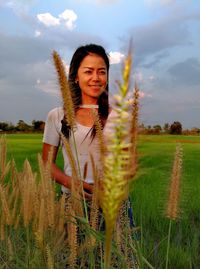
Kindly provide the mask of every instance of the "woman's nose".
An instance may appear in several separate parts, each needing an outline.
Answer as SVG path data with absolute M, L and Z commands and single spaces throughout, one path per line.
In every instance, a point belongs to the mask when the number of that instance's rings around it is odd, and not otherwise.
M 98 72 L 94 72 L 93 75 L 93 80 L 97 81 L 98 79 L 99 81 L 99 76 Z

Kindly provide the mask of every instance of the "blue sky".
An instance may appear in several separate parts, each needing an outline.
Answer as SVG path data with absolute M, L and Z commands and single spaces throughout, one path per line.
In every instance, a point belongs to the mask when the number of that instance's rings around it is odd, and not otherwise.
M 63 59 L 67 68 L 74 50 L 80 45 L 88 43 L 97 43 L 103 45 L 111 57 L 110 86 L 111 98 L 117 91 L 116 79 L 119 79 L 123 60 L 126 54 L 130 39 L 132 39 L 133 49 L 133 59 L 132 82 L 137 81 L 141 91 L 141 100 L 140 121 L 147 125 L 152 125 L 168 123 L 175 121 L 180 121 L 184 128 L 200 127 L 199 115 L 200 107 L 200 2 L 195 0 L 61 0 L 0 0 L 0 113 L 0 121 L 16 122 L 21 119 L 29 123 L 33 120 L 45 120 L 47 113 L 52 108 L 62 104 L 51 54 L 53 50 L 57 50 Z

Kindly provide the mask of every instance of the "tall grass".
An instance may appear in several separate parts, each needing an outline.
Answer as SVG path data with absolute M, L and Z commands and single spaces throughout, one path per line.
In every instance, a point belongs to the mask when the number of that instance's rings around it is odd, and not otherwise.
M 169 255 L 169 268 L 184 269 L 193 268 L 198 269 L 200 262 L 199 258 L 200 244 L 200 214 L 199 197 L 200 193 L 199 174 L 199 162 L 200 138 L 197 136 L 170 136 L 149 135 L 145 136 L 139 136 L 138 146 L 139 162 L 138 171 L 130 193 L 135 221 L 138 226 L 136 230 L 141 244 L 143 254 L 155 268 L 165 268 L 168 226 L 169 223 L 167 219 L 163 217 L 163 207 L 166 203 L 167 197 L 167 188 L 171 174 L 176 143 L 181 141 L 183 149 L 182 186 L 182 195 L 180 200 L 181 212 L 180 217 L 172 226 Z M 39 181 L 38 164 L 36 156 L 40 150 L 41 144 L 41 135 L 7 135 L 7 160 L 12 156 L 18 161 L 16 164 L 18 171 L 24 166 L 20 163 L 31 153 L 31 166 L 36 167 L 32 170 L 37 173 L 37 178 Z M 103 234 L 98 234 L 97 241 L 103 239 Z M 92 229 L 91 235 L 95 238 L 97 235 Z M 62 161 L 59 157 L 59 166 L 62 167 Z M 8 172 L 6 180 L 11 178 Z M 20 148 L 23 149 L 19 156 Z M 100 255 L 101 251 L 97 253 Z
M 40 172 L 40 180 L 36 181 L 36 174 L 32 172 L 29 162 L 25 160 L 23 170 L 19 173 L 15 166 L 14 161 L 10 162 L 6 162 L 6 144 L 4 139 L 1 139 L 0 144 L 1 153 L 0 158 L 1 163 L 0 172 L 1 177 L 0 188 L 0 238 L 1 242 L 0 247 L 0 264 L 2 268 L 53 268 L 61 268 L 65 262 L 60 256 L 62 252 L 67 250 L 67 246 L 64 241 L 65 232 L 64 227 L 65 218 L 64 199 L 56 200 L 55 195 L 55 184 L 51 179 L 49 166 L 44 166 L 39 156 Z M 6 184 L 5 180 L 7 172 L 10 172 L 10 179 Z
M 71 149 L 67 140 L 62 138 L 73 169 L 73 180 L 71 196 L 56 196 L 56 184 L 51 178 L 49 161 L 45 165 L 38 155 L 39 175 L 33 172 L 27 159 L 19 173 L 13 160 L 7 161 L 6 154 L 6 140 L 1 138 L 0 147 L 0 250 L 0 268 L 65 268 L 104 268 L 154 268 L 148 260 L 152 261 L 156 268 L 163 268 L 165 263 L 167 268 L 177 268 L 179 267 L 170 267 L 172 263 L 172 252 L 177 252 L 178 248 L 174 251 L 174 245 L 170 244 L 170 240 L 174 235 L 176 229 L 171 230 L 171 223 L 169 227 L 169 235 L 159 239 L 159 234 L 155 228 L 156 245 L 151 245 L 150 254 L 144 250 L 151 242 L 146 239 L 157 224 L 155 220 L 151 222 L 152 214 L 150 204 L 144 206 L 150 209 L 146 211 L 145 216 L 136 216 L 136 223 L 140 223 L 140 227 L 134 227 L 131 223 L 130 206 L 128 200 L 130 183 L 133 179 L 137 179 L 133 186 L 138 186 L 138 179 L 145 170 L 140 168 L 144 161 L 149 162 L 151 167 L 161 165 L 155 158 L 139 160 L 138 168 L 138 136 L 137 132 L 138 116 L 138 102 L 139 90 L 136 84 L 133 94 L 133 105 L 129 114 L 129 104 L 127 100 L 129 89 L 129 80 L 131 69 L 131 55 L 127 56 L 124 67 L 122 81 L 119 85 L 119 93 L 116 97 L 116 104 L 114 108 L 117 116 L 113 123 L 113 130 L 105 146 L 98 116 L 94 114 L 97 136 L 99 140 L 103 172 L 98 170 L 92 157 L 94 181 L 94 191 L 92 201 L 88 202 L 82 198 L 83 188 L 82 184 L 75 184 L 84 177 L 79 172 L 76 159 L 71 153 Z M 62 75 L 60 79 L 61 91 L 66 92 L 68 82 L 62 66 L 57 60 L 56 67 Z M 156 253 L 163 242 L 169 246 L 160 260 L 156 262 Z M 180 155 L 176 153 L 175 163 L 171 178 L 174 179 L 180 163 Z M 154 174 L 154 178 L 163 178 L 167 181 L 171 173 L 163 175 L 161 171 L 158 175 Z M 75 122 L 74 124 L 73 108 L 71 107 L 72 118 L 65 119 L 72 124 L 71 128 L 73 133 Z M 65 109 L 70 106 L 69 96 L 63 96 Z M 144 225 L 144 218 L 149 215 L 151 228 Z M 156 194 L 158 206 L 162 201 L 161 194 Z M 170 168 L 172 164 L 172 155 L 166 164 Z M 163 222 L 165 231 L 167 231 L 167 222 Z M 156 180 L 155 184 L 152 180 L 156 190 L 156 184 L 163 184 Z M 139 207 L 144 202 L 140 196 Z M 155 146 L 151 151 L 156 154 Z M 160 226 L 161 234 L 163 234 L 163 227 Z M 142 251 L 147 255 L 147 259 L 143 256 Z M 144 145 L 140 142 L 140 149 Z M 132 202 L 135 198 L 133 192 Z M 167 216 L 171 216 L 168 210 Z M 152 252 L 155 258 L 152 259 Z M 132 115 L 131 120 L 128 115 Z M 129 123 L 130 128 L 126 128 Z M 152 194 L 147 192 L 147 196 Z M 193 264 L 191 260 L 191 269 Z
M 141 236 L 140 240 L 142 248 L 143 254 L 156 268 L 165 268 L 167 243 L 167 237 L 169 225 L 169 221 L 163 215 L 163 210 L 166 205 L 169 181 L 170 181 L 173 164 L 173 160 L 177 142 L 181 142 L 183 150 L 181 181 L 181 192 L 179 204 L 180 208 L 180 216 L 177 220 L 173 222 L 171 233 L 169 256 L 169 263 L 168 268 L 172 269 L 174 268 L 178 269 L 199 268 L 199 244 L 200 240 L 199 225 L 199 219 L 200 207 L 198 203 L 198 198 L 200 193 L 199 184 L 199 179 L 198 156 L 200 148 L 200 140 L 198 136 L 159 136 L 161 135 L 154 136 L 148 135 L 139 137 L 139 162 L 140 168 L 137 175 L 137 179 L 134 183 L 134 187 L 131 194 L 136 223 L 141 225 Z

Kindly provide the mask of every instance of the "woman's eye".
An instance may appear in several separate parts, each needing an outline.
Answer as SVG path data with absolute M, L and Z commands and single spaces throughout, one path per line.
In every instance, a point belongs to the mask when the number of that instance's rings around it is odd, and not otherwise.
M 99 72 L 101 75 L 105 75 L 107 73 L 105 71 L 101 71 Z
M 84 72 L 87 74 L 91 74 L 91 72 L 92 71 L 88 70 Z

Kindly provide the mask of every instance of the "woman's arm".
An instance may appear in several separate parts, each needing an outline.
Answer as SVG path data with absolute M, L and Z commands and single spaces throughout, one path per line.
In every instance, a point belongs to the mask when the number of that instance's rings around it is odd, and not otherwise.
M 56 160 L 58 151 L 58 147 L 50 145 L 50 144 L 43 143 L 42 156 L 43 161 L 46 162 L 47 162 L 48 159 L 51 151 L 52 151 L 51 155 L 52 159 L 49 161 L 52 163 L 51 166 L 51 173 L 54 180 L 58 183 L 70 189 L 71 187 L 71 178 L 63 173 L 58 167 L 56 164 Z
M 58 151 L 58 147 L 45 143 L 43 143 L 42 156 L 43 161 L 46 162 L 48 159 L 51 151 L 52 151 L 51 156 L 51 172 L 53 179 L 55 179 L 56 182 L 64 186 L 69 189 L 71 189 L 71 182 L 72 178 L 69 176 L 65 174 L 60 169 L 56 164 L 56 160 Z M 85 182 L 83 182 L 83 185 L 85 198 L 90 199 L 91 199 L 92 191 L 92 186 L 89 184 Z

